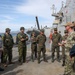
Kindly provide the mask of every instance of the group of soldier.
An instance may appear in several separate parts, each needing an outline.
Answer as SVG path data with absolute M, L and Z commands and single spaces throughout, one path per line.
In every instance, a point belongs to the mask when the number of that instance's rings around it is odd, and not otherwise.
M 43 54 L 43 59 L 46 63 L 47 62 L 45 54 L 46 50 L 45 46 L 46 38 L 45 33 L 44 35 L 44 30 L 42 29 L 41 28 L 40 33 L 36 38 L 36 36 L 35 32 L 32 32 L 31 35 L 31 40 L 30 38 L 31 42 L 31 58 L 33 62 L 34 60 L 34 55 L 35 53 L 35 58 L 39 59 L 38 60 L 38 63 L 40 63 L 41 51 Z M 14 43 L 14 41 L 12 35 L 10 33 L 10 29 L 8 28 L 6 28 L 5 32 L 2 38 L 2 44 L 0 44 L 4 46 L 0 47 L 0 51 L 2 50 L 3 50 L 2 53 L 0 52 L 1 54 L 1 62 L 3 63 L 4 67 L 7 67 L 8 64 L 14 64 L 14 62 L 12 62 L 12 50 Z M 23 27 L 21 27 L 20 30 L 21 31 L 17 34 L 16 39 L 16 44 L 18 44 L 19 59 L 18 60 L 21 66 L 23 62 L 24 64 L 26 62 L 26 58 L 27 50 L 26 42 L 28 39 L 28 38 L 27 34 L 23 33 L 25 32 L 25 28 Z M 2 69 L 0 68 L 0 70 L 4 70 Z M 37 46 L 38 43 L 38 48 Z M 38 53 L 38 57 L 37 55 Z
M 62 46 L 62 54 L 63 54 L 63 64 L 62 65 L 64 65 L 65 64 L 65 70 L 64 70 L 64 74 L 63 75 L 75 75 L 75 66 L 74 65 L 75 65 L 75 49 L 74 50 L 72 50 L 75 44 L 75 31 L 74 31 L 75 30 L 75 22 L 68 22 L 67 24 L 65 24 L 65 28 L 67 30 L 67 33 L 65 33 L 65 36 L 63 36 L 61 43 L 58 43 L 59 44 L 59 46 Z M 65 59 L 65 49 L 68 51 L 68 55 L 67 54 Z M 72 51 L 74 52 L 71 54 Z M 68 34 L 67 34 L 68 33 Z
M 55 29 L 54 27 L 54 31 L 52 35 L 51 33 L 52 38 L 51 36 L 50 39 L 52 42 L 51 50 L 52 52 L 52 62 L 54 62 L 55 50 L 57 51 L 57 61 L 61 62 L 60 61 L 60 52 L 59 54 L 60 50 L 60 45 L 62 48 L 62 62 L 63 60 L 62 66 L 65 66 L 65 70 L 63 75 L 75 75 L 75 72 L 72 66 L 73 66 L 75 59 L 74 55 L 72 58 L 69 54 L 65 57 L 65 48 L 68 52 L 69 53 L 70 53 L 70 49 L 72 48 L 75 43 L 75 34 L 74 30 L 75 26 L 74 23 L 75 25 L 74 21 L 73 23 L 70 22 L 66 24 L 65 27 L 64 36 L 61 36 L 60 32 L 59 34 L 56 27 Z M 35 56 L 35 57 L 38 61 L 38 65 L 40 63 L 41 53 L 42 51 L 43 56 L 43 60 L 46 62 L 48 62 L 46 58 L 46 53 L 45 55 L 46 51 L 46 47 L 45 45 L 46 39 L 46 35 L 44 34 L 44 30 L 42 29 L 41 28 L 40 33 L 37 37 L 36 34 L 34 31 L 31 33 L 30 41 L 31 39 L 31 58 L 34 63 L 34 54 Z M 4 36 L 2 37 L 3 43 L 3 51 L 1 57 L 2 57 L 2 61 L 0 61 L 4 64 L 5 68 L 7 65 L 7 61 L 8 63 L 9 64 L 14 64 L 14 62 L 12 62 L 12 50 L 14 43 L 12 35 L 10 33 L 10 29 L 8 28 L 6 28 Z M 26 62 L 26 58 L 27 50 L 26 41 L 28 40 L 28 36 L 23 32 L 25 32 L 25 28 L 23 27 L 22 28 L 21 26 L 20 31 L 17 35 L 16 38 L 16 43 L 18 44 L 19 60 L 18 60 L 20 64 L 24 63 Z M 8 62 L 7 60 L 8 57 Z M 1 45 L 0 47 L 1 49 Z
M 65 64 L 65 47 L 63 43 L 61 42 L 64 41 L 67 39 L 68 35 L 68 31 L 66 30 L 64 30 L 64 36 L 61 36 L 60 32 L 59 34 L 57 28 L 54 28 L 54 33 L 51 32 L 50 35 L 49 39 L 50 37 L 50 44 L 52 42 L 51 46 L 52 56 L 52 62 L 54 62 L 54 58 L 55 54 L 54 55 L 56 49 L 57 55 L 57 61 L 60 62 L 60 45 L 62 49 L 62 58 L 63 62 L 62 66 L 66 65 Z
M 52 62 L 54 62 L 54 57 L 55 55 L 54 54 L 56 49 L 57 53 L 57 61 L 61 62 L 60 61 L 59 57 L 60 59 L 60 56 L 59 51 L 60 53 L 59 49 L 60 51 L 60 45 L 62 49 L 62 63 L 63 61 L 62 66 L 65 66 L 64 74 L 61 75 L 75 75 L 75 22 L 68 22 L 68 23 L 63 26 L 65 26 L 64 35 L 65 36 L 61 36 L 60 32 L 59 34 L 56 27 L 55 29 L 54 27 L 54 32 L 50 34 L 50 43 L 52 41 L 51 49 L 52 53 Z M 67 51 L 68 51 L 68 54 L 64 53 Z

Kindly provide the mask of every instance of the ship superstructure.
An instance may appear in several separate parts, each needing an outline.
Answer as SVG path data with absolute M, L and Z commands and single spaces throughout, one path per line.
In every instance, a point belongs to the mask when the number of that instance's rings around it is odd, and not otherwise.
M 62 5 L 60 11 L 57 13 L 53 12 L 52 16 L 56 17 L 55 18 L 54 22 L 53 23 L 53 27 L 57 27 L 59 32 L 60 30 L 62 35 L 64 34 L 64 28 L 65 30 L 64 24 L 68 23 L 66 22 L 71 22 L 75 21 L 75 0 L 66 0 L 65 6 L 63 3 L 64 3 L 62 0 Z

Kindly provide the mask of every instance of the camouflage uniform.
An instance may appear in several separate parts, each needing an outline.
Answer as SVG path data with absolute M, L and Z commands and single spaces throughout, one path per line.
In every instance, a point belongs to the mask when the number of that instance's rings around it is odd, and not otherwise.
M 18 40 L 18 46 L 19 58 L 19 62 L 23 63 L 22 62 L 22 58 L 24 63 L 25 61 L 26 63 L 26 50 L 27 52 L 26 41 L 28 40 L 28 36 L 24 33 L 21 33 L 21 32 L 17 34 Z M 20 30 L 24 29 L 24 27 L 21 27 Z M 24 41 L 21 41 L 21 39 L 24 39 Z
M 46 40 L 46 36 L 43 34 L 44 35 L 40 34 L 37 36 L 38 48 L 38 63 L 40 63 L 41 52 L 42 50 L 43 56 L 43 60 L 46 61 L 45 53 L 46 51 L 45 44 Z M 44 33 L 44 30 L 42 30 L 40 31 Z
M 54 58 L 55 48 L 57 52 L 57 58 L 59 62 L 59 54 L 60 50 L 59 52 L 59 47 L 58 43 L 60 43 L 61 37 L 62 36 L 58 33 L 54 34 L 56 33 L 53 33 L 52 38 L 52 62 L 54 62 Z M 56 29 L 55 27 L 54 31 L 58 30 Z
M 33 62 L 34 60 L 33 56 L 35 52 L 35 58 L 37 58 L 37 43 L 35 33 L 33 32 L 31 36 L 31 58 Z M 34 33 L 34 37 L 33 35 Z
M 3 49 L 4 47 L 3 56 L 3 62 L 6 63 L 7 61 L 7 56 L 10 64 L 12 60 L 12 48 L 14 43 L 13 38 L 11 34 L 4 34 L 3 39 Z M 8 28 L 6 28 L 6 31 L 10 31 L 10 29 Z
M 75 75 L 75 73 L 73 71 L 72 64 L 73 66 L 75 56 L 73 59 L 72 57 L 72 61 L 69 55 L 68 57 L 67 55 L 66 59 L 66 63 L 65 66 L 66 64 L 65 69 L 65 74 L 68 75 Z M 69 52 L 70 50 L 75 43 L 75 40 L 72 39 L 75 38 L 75 32 L 71 32 L 73 33 L 70 33 L 67 39 L 67 44 L 66 42 L 65 46 L 68 50 Z
M 69 55 L 66 57 L 66 61 L 65 68 L 64 75 L 75 75 L 75 71 L 74 71 L 72 66 L 73 66 L 75 59 L 75 57 L 72 57 L 72 59 Z M 73 31 L 71 31 L 68 35 L 65 46 L 65 49 L 66 47 L 69 52 L 70 52 L 70 50 L 75 43 L 75 32 Z M 73 27 L 73 24 L 71 23 L 67 23 L 65 26 L 65 27 L 68 26 Z
M 66 46 L 62 45 L 62 57 L 63 61 L 62 59 L 63 62 L 62 66 L 66 65 L 65 64 L 65 57 L 66 59 L 65 52 L 65 47 Z M 62 41 L 65 41 L 67 39 L 68 35 L 65 34 L 69 32 L 66 30 L 64 31 L 65 35 L 62 37 Z

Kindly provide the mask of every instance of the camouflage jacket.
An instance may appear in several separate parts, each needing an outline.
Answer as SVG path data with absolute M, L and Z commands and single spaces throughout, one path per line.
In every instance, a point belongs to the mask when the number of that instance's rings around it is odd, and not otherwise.
M 45 46 L 46 38 L 46 36 L 45 35 L 41 35 L 41 34 L 37 36 L 37 42 L 39 46 Z
M 36 42 L 36 37 L 35 36 L 31 36 L 31 42 L 32 44 L 36 44 L 37 40 Z
M 57 34 L 53 33 L 52 38 L 52 45 L 54 46 L 58 46 L 58 43 L 60 43 L 62 38 L 60 34 L 58 32 Z
M 75 43 L 75 32 L 74 31 L 70 33 L 69 34 L 66 41 L 65 47 L 68 48 L 72 48 L 72 47 Z
M 26 44 L 27 39 L 28 41 L 28 37 L 25 33 L 21 33 L 21 32 L 17 34 L 18 44 L 20 46 L 24 46 L 25 48 Z M 21 41 L 21 39 L 24 39 L 24 41 Z
M 63 37 L 62 35 L 62 40 L 65 41 L 66 40 L 68 36 L 64 35 Z
M 4 34 L 3 39 L 3 46 L 8 47 L 13 47 L 14 42 L 13 39 L 12 35 L 10 34 L 6 35 L 8 34 Z

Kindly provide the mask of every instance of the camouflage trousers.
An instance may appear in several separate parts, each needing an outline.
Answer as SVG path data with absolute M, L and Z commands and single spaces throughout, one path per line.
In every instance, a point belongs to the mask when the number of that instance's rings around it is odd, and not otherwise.
M 3 63 L 6 63 L 7 61 L 7 57 L 8 59 L 8 61 L 11 62 L 12 60 L 12 48 L 6 47 L 4 47 L 3 56 Z
M 65 61 L 66 56 L 65 53 L 65 46 L 62 46 L 62 61 Z
M 26 47 L 24 47 L 18 46 L 19 58 L 19 62 L 22 62 L 22 59 L 24 63 L 26 60 L 26 51 L 27 51 Z
M 46 60 L 46 54 L 45 56 L 46 50 L 45 45 L 44 47 L 38 46 L 38 61 L 40 61 L 41 55 L 41 51 L 43 55 L 43 60 Z
M 59 52 L 59 46 L 52 46 L 52 59 L 54 59 L 55 54 L 54 56 L 55 51 L 56 49 L 57 55 L 58 60 L 59 58 L 59 54 L 60 50 Z
M 66 58 L 65 69 L 64 74 L 67 75 L 75 75 L 75 71 L 73 70 L 73 66 L 75 59 L 75 58 L 74 56 L 71 60 L 70 56 L 67 56 Z
M 34 55 L 35 53 L 35 58 L 37 58 L 37 43 L 36 45 L 32 44 L 31 45 L 31 58 L 33 61 L 34 57 L 33 58 Z

